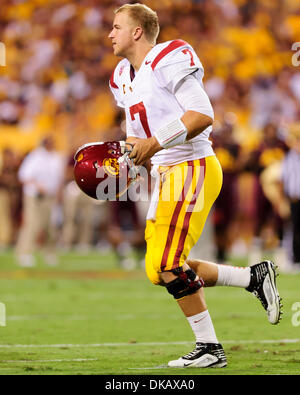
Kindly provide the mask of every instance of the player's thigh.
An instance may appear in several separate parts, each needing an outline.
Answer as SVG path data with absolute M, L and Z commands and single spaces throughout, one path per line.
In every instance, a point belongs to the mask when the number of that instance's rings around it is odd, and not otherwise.
M 196 203 L 190 207 L 191 213 L 187 238 L 187 243 L 191 244 L 195 244 L 201 236 L 203 229 L 211 209 L 219 194 L 222 186 L 223 176 L 221 167 L 218 160 L 214 155 L 209 157 L 205 158 L 205 172 L 204 179 L 199 192 Z
M 222 183 L 222 173 L 220 165 L 215 156 L 191 162 L 186 162 L 174 167 L 164 175 L 157 211 L 156 221 L 147 221 L 145 237 L 147 243 L 146 264 L 146 271 L 148 276 L 153 283 L 160 283 L 160 277 L 159 273 L 170 270 L 183 265 L 193 247 L 201 235 L 203 228 L 212 205 L 219 194 Z
M 215 155 L 198 161 L 193 161 L 192 181 L 190 184 L 191 188 L 185 195 L 185 200 L 179 213 L 175 228 L 170 230 L 173 237 L 168 239 L 168 255 L 165 270 L 172 270 L 183 265 L 187 258 L 191 250 L 200 237 L 209 213 L 214 202 L 219 194 L 222 184 L 222 171 L 219 163 Z

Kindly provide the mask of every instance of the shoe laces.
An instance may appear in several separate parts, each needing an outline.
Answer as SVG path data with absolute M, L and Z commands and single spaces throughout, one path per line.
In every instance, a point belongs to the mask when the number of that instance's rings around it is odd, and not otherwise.
M 204 344 L 199 343 L 198 345 L 197 343 L 195 349 L 184 356 L 181 358 L 187 359 L 191 359 L 199 353 L 199 351 L 200 351 L 206 347 L 206 345 Z

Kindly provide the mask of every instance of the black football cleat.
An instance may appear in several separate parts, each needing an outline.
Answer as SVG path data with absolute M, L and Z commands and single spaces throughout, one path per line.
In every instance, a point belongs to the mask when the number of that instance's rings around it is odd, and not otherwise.
M 227 363 L 226 357 L 223 348 L 221 344 L 207 343 L 196 343 L 196 348 L 185 356 L 183 356 L 176 360 L 169 361 L 168 366 L 177 368 L 186 367 L 196 367 L 200 368 L 213 367 L 226 367 Z
M 262 305 L 267 312 L 268 319 L 271 324 L 276 324 L 280 321 L 282 312 L 281 310 L 282 306 L 278 291 L 276 284 L 276 267 L 272 261 L 267 260 L 250 267 L 251 278 L 250 279 L 250 283 L 246 290 L 250 292 L 259 299 Z

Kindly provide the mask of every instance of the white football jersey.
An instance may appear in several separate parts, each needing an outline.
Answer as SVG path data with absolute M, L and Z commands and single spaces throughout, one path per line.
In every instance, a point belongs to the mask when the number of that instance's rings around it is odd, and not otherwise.
M 192 72 L 201 84 L 204 73 L 203 67 L 193 48 L 183 40 L 174 40 L 155 45 L 147 54 L 138 72 L 134 74 L 133 68 L 128 60 L 124 59 L 119 62 L 112 74 L 110 80 L 110 88 L 116 100 L 117 105 L 125 109 L 127 136 L 132 136 L 140 138 L 147 138 L 153 136 L 155 131 L 169 123 L 181 117 L 185 112 L 176 99 L 174 93 L 177 83 Z M 203 158 L 214 154 L 209 137 L 212 127 L 210 126 L 197 136 L 183 144 L 157 152 L 151 159 L 153 165 L 172 165 L 186 161 Z

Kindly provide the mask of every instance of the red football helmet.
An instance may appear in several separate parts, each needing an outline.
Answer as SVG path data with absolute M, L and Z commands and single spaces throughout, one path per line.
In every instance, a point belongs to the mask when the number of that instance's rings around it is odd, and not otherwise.
M 129 144 L 124 141 L 114 141 L 110 142 L 98 142 L 86 144 L 80 147 L 77 151 L 74 157 L 75 162 L 74 169 L 74 175 L 76 183 L 83 192 L 89 196 L 98 200 L 118 200 L 127 190 L 132 182 L 137 179 L 138 170 L 128 157 L 130 151 Z

